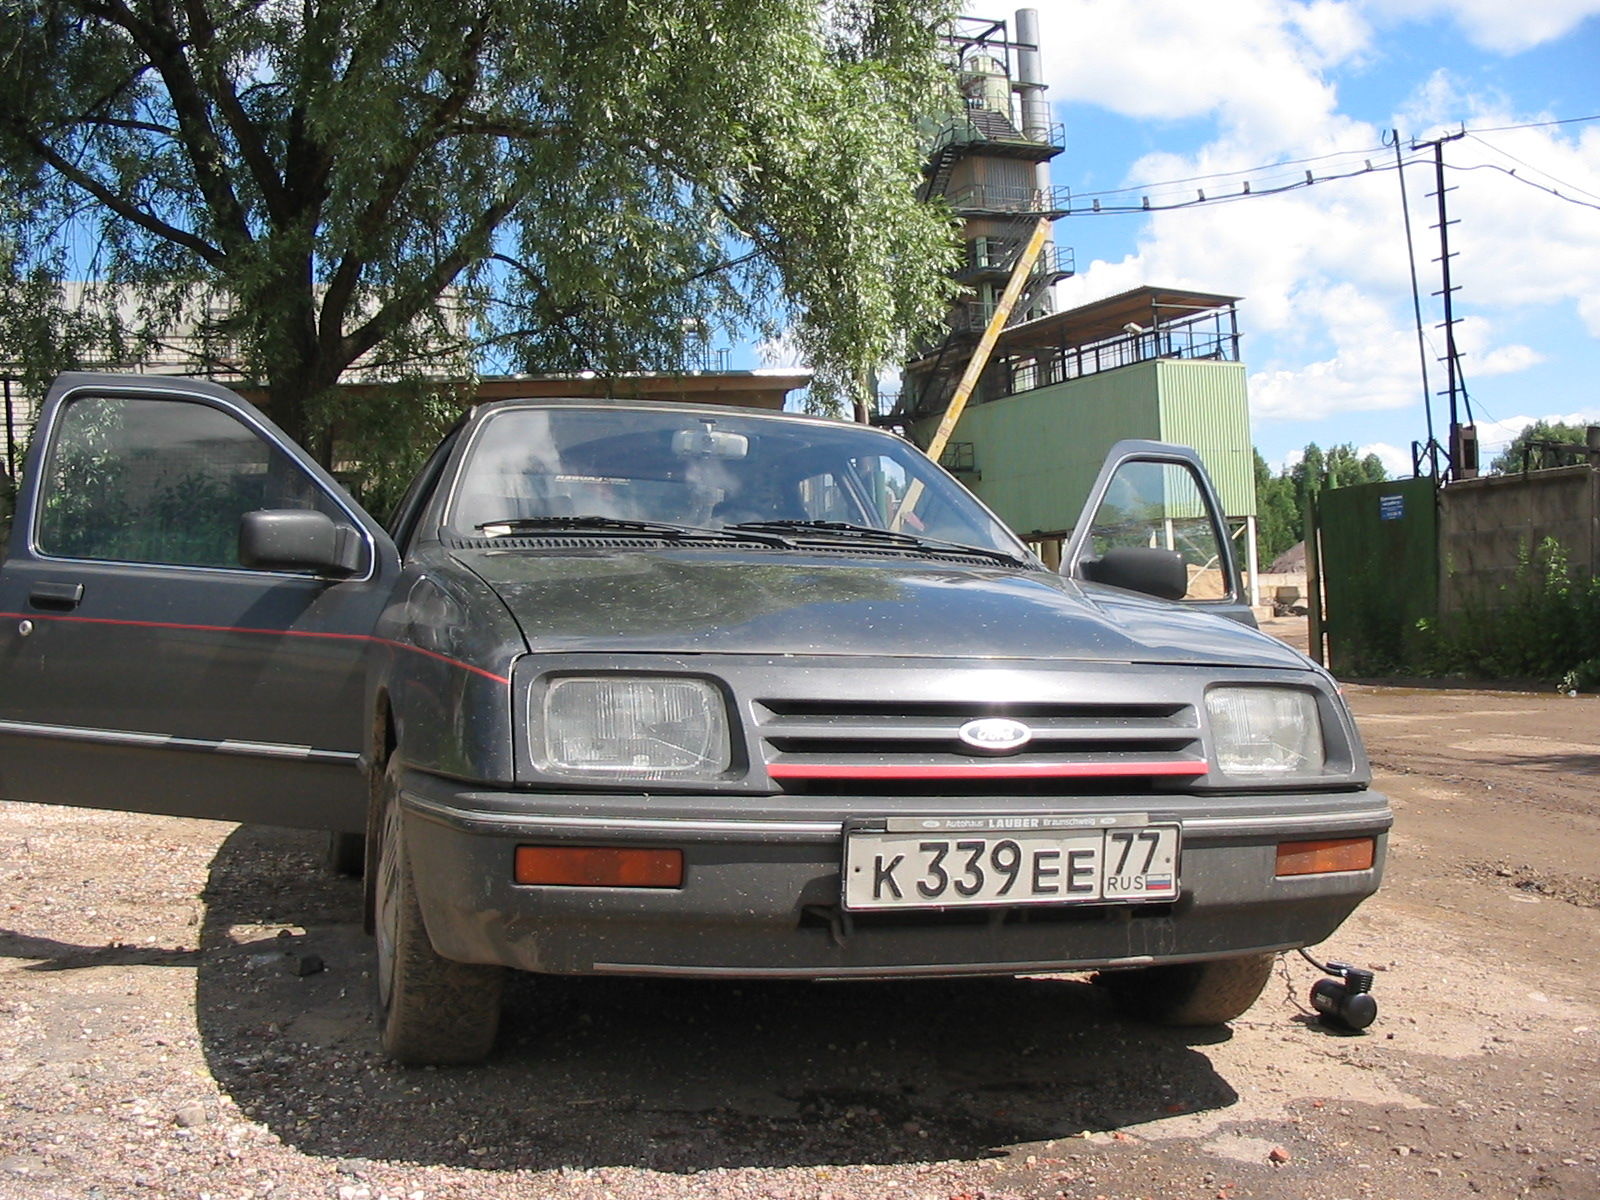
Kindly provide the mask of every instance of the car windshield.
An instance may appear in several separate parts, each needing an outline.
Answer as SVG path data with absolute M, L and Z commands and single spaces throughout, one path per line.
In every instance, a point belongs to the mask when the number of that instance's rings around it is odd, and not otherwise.
M 506 408 L 487 417 L 475 433 L 453 491 L 445 523 L 460 534 L 520 532 L 531 526 L 560 528 L 562 518 L 664 523 L 714 530 L 744 525 L 793 527 L 799 536 L 871 537 L 874 532 L 974 546 L 1019 556 L 1023 548 L 966 491 L 900 438 L 864 427 L 734 413 L 716 414 L 595 406 Z

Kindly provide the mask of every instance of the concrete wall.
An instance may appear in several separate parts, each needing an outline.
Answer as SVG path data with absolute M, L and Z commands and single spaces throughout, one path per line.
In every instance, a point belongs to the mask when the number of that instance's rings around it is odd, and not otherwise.
M 1600 561 L 1600 470 L 1586 465 L 1531 472 L 1525 475 L 1492 476 L 1450 484 L 1439 492 L 1440 609 L 1444 612 L 1457 611 L 1473 599 L 1492 604 L 1503 587 L 1514 584 L 1520 562 L 1546 538 L 1555 538 L 1564 548 L 1574 574 L 1593 576 Z
M 1295 593 L 1294 604 L 1304 606 L 1309 602 L 1308 577 L 1305 571 L 1298 572 L 1262 572 L 1257 579 L 1262 603 L 1269 604 L 1275 600 L 1279 589 L 1289 589 Z

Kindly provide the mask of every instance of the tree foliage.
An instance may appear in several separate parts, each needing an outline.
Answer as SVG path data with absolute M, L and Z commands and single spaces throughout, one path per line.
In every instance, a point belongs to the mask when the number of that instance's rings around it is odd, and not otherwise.
M 1507 474 L 1570 464 L 1583 459 L 1576 459 L 1569 453 L 1564 455 L 1552 445 L 1584 445 L 1586 438 L 1585 426 L 1539 420 L 1524 427 L 1491 462 L 1488 468 L 1488 474 Z
M 916 201 L 918 116 L 949 107 L 933 31 L 946 12 L 940 0 L 343 0 L 0 0 L 0 201 L 11 236 L 0 238 L 0 352 L 42 374 L 109 337 L 129 356 L 162 331 L 194 321 L 225 357 L 267 386 L 269 412 L 297 438 L 314 432 L 327 390 L 355 365 L 397 376 L 499 370 L 615 373 L 677 366 L 686 348 L 715 333 L 787 335 L 818 369 L 821 391 L 839 395 L 941 315 L 953 242 L 948 216 Z M 64 300 L 55 283 L 74 276 L 107 288 L 100 304 Z
M 1280 555 L 1301 541 L 1303 536 L 1303 523 L 1301 515 L 1295 505 L 1294 493 L 1285 473 L 1274 477 L 1267 462 L 1257 449 L 1255 456 L 1256 503 L 1258 524 L 1257 545 L 1260 566 L 1264 569 Z
M 1309 443 L 1297 462 L 1274 475 L 1257 450 L 1255 467 L 1258 519 L 1258 551 L 1263 566 L 1304 539 L 1305 521 L 1312 498 L 1325 488 L 1336 488 L 1386 480 L 1389 475 L 1376 454 L 1359 455 L 1354 446 L 1347 443 L 1333 446 L 1325 451 L 1315 443 Z

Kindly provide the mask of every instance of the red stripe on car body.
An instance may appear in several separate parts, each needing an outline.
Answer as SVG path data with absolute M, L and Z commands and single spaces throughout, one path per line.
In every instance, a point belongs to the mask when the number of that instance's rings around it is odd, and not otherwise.
M 150 629 L 351 641 L 357 641 L 387 646 L 425 656 L 502 684 L 509 684 L 510 678 L 434 651 L 374 635 L 331 632 L 286 630 L 88 617 L 59 614 L 33 613 L 0 613 L 0 619 L 8 619 L 106 625 Z
M 1209 772 L 1206 762 L 1182 761 L 1051 764 L 1030 763 L 916 764 L 843 764 L 774 763 L 768 765 L 768 774 L 775 779 L 873 779 L 906 780 L 1004 778 L 1080 778 L 1146 776 L 1199 776 Z

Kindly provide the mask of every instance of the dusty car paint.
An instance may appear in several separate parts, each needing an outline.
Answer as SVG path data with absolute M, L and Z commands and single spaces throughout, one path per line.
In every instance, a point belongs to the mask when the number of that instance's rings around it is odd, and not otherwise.
M 402 841 L 431 950 L 445 961 L 553 972 L 828 977 L 979 974 L 1208 961 L 1320 942 L 1379 884 L 1390 816 L 1332 680 L 1302 656 L 1245 626 L 1226 537 L 1220 538 L 1221 599 L 1169 602 L 1081 580 L 1089 520 L 1081 522 L 1062 575 L 1051 573 L 942 474 L 927 479 L 984 540 L 970 551 L 809 527 L 685 536 L 627 528 L 500 526 L 499 500 L 474 501 L 489 517 L 458 529 L 456 490 L 497 415 L 555 413 L 573 401 L 484 405 L 441 448 L 391 526 L 396 539 L 252 407 L 214 384 L 78 374 L 60 379 L 43 409 L 0 579 L 0 796 L 366 833 L 382 933 L 397 869 L 383 856 Z M 247 568 L 235 562 L 155 563 L 52 552 L 52 545 L 91 545 L 116 489 L 81 485 L 64 469 L 63 411 L 87 397 L 113 412 L 158 413 L 150 428 L 181 428 L 186 413 L 228 422 L 227 453 L 264 453 L 269 466 L 239 472 L 235 491 L 286 489 L 333 520 L 359 556 L 325 572 Z M 841 902 L 841 849 L 852 828 L 979 815 L 1165 823 L 1182 827 L 1181 894 L 1166 903 L 920 911 L 908 917 L 846 911 Z M 730 759 L 713 776 L 646 778 L 558 766 L 538 742 L 553 681 L 571 678 L 686 678 L 725 707 Z M 1310 775 L 1244 780 L 1220 770 L 1206 701 L 1210 688 L 1273 687 L 1313 697 L 1324 757 Z M 596 428 L 689 423 L 669 443 L 719 479 L 769 427 L 794 446 L 857 438 L 865 456 L 890 445 L 879 432 L 783 415 L 619 405 L 599 409 Z M 686 876 L 676 889 L 533 886 L 512 882 L 513 851 L 523 845 L 680 848 Z M 1276 879 L 1272 859 L 1278 841 L 1351 835 L 1375 839 L 1371 870 Z M 1196 470 L 1193 454 L 1133 443 L 1117 448 L 1087 511 L 1095 511 L 1122 460 Z M 994 755 L 959 734 L 973 719 L 998 715 L 1026 726 Z M 625 481 L 594 464 L 564 475 L 576 492 L 606 494 Z M 158 461 L 135 458 L 100 468 L 135 487 L 160 473 Z M 93 450 L 97 425 L 77 438 Z

